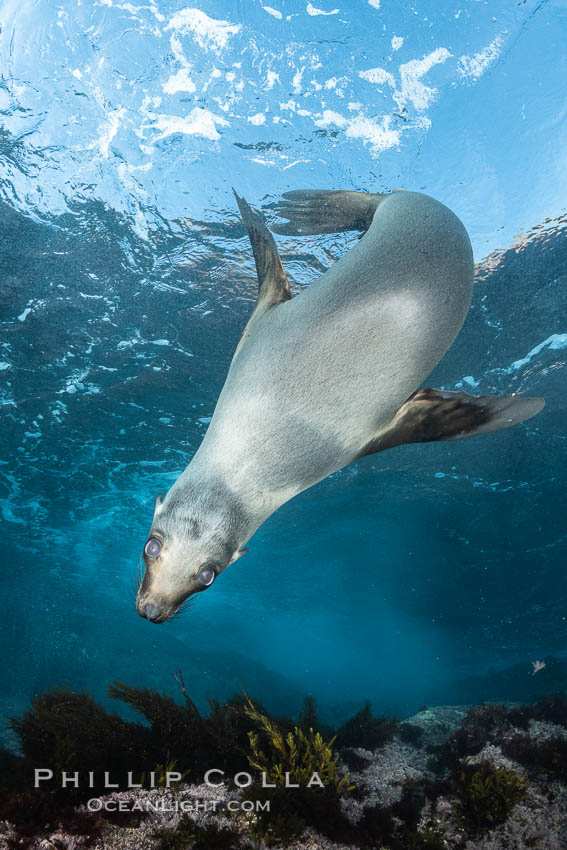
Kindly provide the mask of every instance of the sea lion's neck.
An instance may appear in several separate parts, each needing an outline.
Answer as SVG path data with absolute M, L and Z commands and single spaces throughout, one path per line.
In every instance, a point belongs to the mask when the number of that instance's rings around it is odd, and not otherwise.
M 216 462 L 214 456 L 202 445 L 167 495 L 167 500 L 180 499 L 188 506 L 194 504 L 199 513 L 208 513 L 218 517 L 219 526 L 226 523 L 227 530 L 237 540 L 238 546 L 243 546 L 252 536 L 262 523 L 284 503 L 294 496 L 295 492 L 275 492 L 262 489 L 254 469 L 235 465 L 228 468 Z

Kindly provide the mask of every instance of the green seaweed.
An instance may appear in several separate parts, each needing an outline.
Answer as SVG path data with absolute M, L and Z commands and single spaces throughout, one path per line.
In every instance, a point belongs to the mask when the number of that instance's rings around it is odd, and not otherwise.
M 0 803 L 1 819 L 12 826 L 12 835 L 6 843 L 7 850 L 25 850 L 38 847 L 38 836 L 48 835 L 62 828 L 71 836 L 80 836 L 80 841 L 76 843 L 81 846 L 86 846 L 97 841 L 105 824 L 105 820 L 97 813 L 77 811 L 71 801 L 63 801 L 42 790 L 29 789 L 24 791 L 14 791 L 2 795 Z
M 378 805 L 365 807 L 361 818 L 357 826 L 357 830 L 359 834 L 359 840 L 363 841 L 365 845 L 372 847 L 378 847 L 382 848 L 387 841 L 389 847 L 393 839 L 394 835 L 395 823 L 391 812 L 388 808 Z
M 558 692 L 551 695 L 542 697 L 533 705 L 526 705 L 510 709 L 508 715 L 511 725 L 527 730 L 529 725 L 530 720 L 544 721 L 567 727 L 567 699 L 564 693 Z
M 500 704 L 472 707 L 463 720 L 460 728 L 453 733 L 441 748 L 432 762 L 432 768 L 440 772 L 446 769 L 457 771 L 462 758 L 473 755 L 477 755 L 488 743 L 499 743 L 506 735 L 510 727 L 507 706 Z
M 309 695 L 304 699 L 303 710 L 300 712 L 297 723 L 298 727 L 307 732 L 312 728 L 320 730 L 320 724 L 317 712 L 316 702 L 313 696 Z
M 260 710 L 248 697 L 244 711 L 256 728 L 249 732 L 249 749 L 248 760 L 251 767 L 265 775 L 265 781 L 276 787 L 266 787 L 256 784 L 247 790 L 247 798 L 269 803 L 269 810 L 257 810 L 255 833 L 268 846 L 277 842 L 287 843 L 300 834 L 307 825 L 336 840 L 350 840 L 356 832 L 343 813 L 340 804 L 340 796 L 354 788 L 348 784 L 348 774 L 342 774 L 337 753 L 333 751 L 334 737 L 327 740 L 310 726 L 307 730 L 297 724 L 290 731 Z M 314 702 L 306 701 L 302 722 L 316 719 Z M 315 774 L 318 779 L 310 785 Z M 285 787 L 293 784 L 299 787 Z
M 348 774 L 340 775 L 338 754 L 333 753 L 334 737 L 326 742 L 319 732 L 314 732 L 313 727 L 306 733 L 297 725 L 285 735 L 276 722 L 258 710 L 250 698 L 244 710 L 256 727 L 256 731 L 249 731 L 250 752 L 248 758 L 250 766 L 265 774 L 267 781 L 277 785 L 295 784 L 304 785 L 317 784 L 317 778 L 323 786 L 333 786 L 338 793 L 344 790 L 352 790 L 348 783 Z
M 317 729 L 323 737 L 332 737 L 333 733 L 332 727 L 320 720 L 318 715 L 316 702 L 313 696 L 309 695 L 304 699 L 303 708 L 298 717 L 297 722 L 297 726 L 307 733 L 312 729 Z
M 50 788 L 54 796 L 75 801 L 104 792 L 104 772 L 127 775 L 133 764 L 149 771 L 158 756 L 149 728 L 129 722 L 99 706 L 89 693 L 77 693 L 67 688 L 56 688 L 34 698 L 31 708 L 20 717 L 11 719 L 10 725 L 18 737 L 28 775 L 28 784 L 35 766 L 47 765 L 58 779 Z M 83 776 L 88 771 L 94 771 L 94 785 L 88 788 L 68 786 L 61 789 L 60 774 L 64 771 L 70 774 L 78 770 Z
M 234 694 L 225 704 L 217 700 L 209 700 L 210 712 L 205 725 L 208 752 L 214 754 L 215 764 L 219 764 L 228 773 L 234 773 L 243 769 L 247 764 L 249 721 L 244 711 L 245 697 L 241 694 Z
M 404 838 L 403 850 L 447 850 L 450 846 L 443 832 L 440 828 L 430 826 L 419 832 L 408 833 Z
M 432 761 L 431 768 L 440 771 L 444 769 L 455 770 L 461 759 L 471 755 L 476 755 L 488 744 L 498 745 L 509 740 L 514 729 L 521 729 L 527 731 L 531 720 L 544 721 L 567 727 L 567 700 L 563 694 L 558 693 L 542 698 L 533 705 L 526 705 L 510 708 L 503 704 L 497 703 L 472 707 L 462 722 L 460 729 L 453 733 Z
M 439 794 L 456 797 L 454 812 L 459 823 L 474 837 L 504 821 L 526 792 L 526 781 L 514 773 L 485 762 L 479 765 L 462 764 L 465 757 L 480 751 L 487 742 L 499 742 L 504 752 L 536 775 L 544 773 L 559 781 L 567 781 L 567 740 L 561 737 L 539 742 L 511 732 L 535 719 L 564 720 L 564 699 L 555 695 L 535 705 L 511 709 L 501 705 L 473 707 L 442 753 L 441 763 L 446 775 L 435 782 L 404 783 L 401 799 L 390 807 L 366 807 L 358 824 L 349 823 L 341 804 L 344 793 L 353 791 L 338 754 L 355 770 L 366 766 L 357 748 L 376 749 L 400 731 L 403 738 L 419 746 L 420 730 L 408 725 L 400 730 L 397 720 L 373 716 L 368 702 L 333 735 L 333 731 L 319 722 L 315 700 L 308 696 L 296 721 L 289 717 L 275 718 L 244 693 L 232 696 L 228 701 L 209 700 L 209 713 L 200 713 L 188 694 L 180 671 L 175 674 L 183 699 L 181 703 L 156 690 L 112 682 L 110 696 L 135 709 L 147 722 L 138 724 L 106 711 L 88 694 L 57 688 L 35 698 L 29 710 L 10 724 L 19 737 L 21 756 L 0 750 L 0 766 L 11 781 L 0 782 L 0 803 L 4 817 L 16 825 L 17 845 L 24 847 L 62 823 L 69 834 L 95 835 L 113 816 L 79 817 L 72 812 L 75 803 L 104 792 L 104 772 L 125 787 L 129 770 L 147 775 L 151 770 L 159 786 L 170 772 L 190 768 L 189 780 L 198 779 L 212 764 L 230 775 L 253 768 L 276 787 L 264 788 L 258 781 L 246 790 L 246 798 L 270 803 L 269 810 L 257 810 L 248 818 L 247 835 L 269 844 L 290 842 L 308 826 L 334 840 L 367 848 L 388 848 L 392 850 L 439 850 L 448 844 L 435 823 L 419 828 L 424 799 L 435 800 Z M 187 817 L 178 830 L 159 835 L 163 847 L 230 848 L 238 846 L 239 835 L 228 830 L 197 826 Z M 94 772 L 96 786 L 61 789 L 60 772 Z M 30 793 L 34 765 L 47 765 L 56 773 L 53 781 Z
M 456 778 L 456 791 L 458 799 L 454 805 L 453 810 L 457 823 L 467 830 L 471 835 L 479 835 L 500 824 L 505 822 L 515 805 L 526 797 L 527 789 L 527 781 L 512 770 L 497 767 L 491 762 L 486 761 L 475 765 L 462 766 Z
M 299 836 L 307 825 L 336 842 L 358 843 L 360 830 L 349 822 L 342 810 L 341 801 L 343 794 L 338 792 L 333 785 L 322 788 L 310 788 L 302 787 L 291 789 L 278 785 L 274 788 L 266 788 L 259 784 L 253 784 L 246 792 L 246 799 L 269 804 L 269 809 L 260 808 L 255 812 L 254 837 L 261 840 L 268 846 L 280 842 L 285 846 L 293 839 Z
M 168 787 L 175 791 L 187 776 L 190 771 L 182 771 L 179 780 L 173 780 L 171 774 L 176 773 L 180 773 L 177 768 L 177 761 L 170 756 L 169 751 L 163 763 L 157 764 L 154 768 L 153 772 L 155 777 L 155 783 L 156 787 Z M 144 785 L 143 778 L 141 784 Z
M 558 736 L 537 742 L 525 735 L 515 735 L 502 742 L 502 750 L 505 755 L 521 764 L 528 770 L 536 774 L 544 773 L 563 783 L 567 782 L 567 739 L 562 736 Z
M 206 754 L 203 744 L 205 722 L 191 701 L 182 707 L 170 697 L 153 689 L 134 687 L 115 680 L 108 688 L 108 697 L 119 700 L 129 705 L 145 717 L 151 726 L 151 736 L 154 749 L 161 753 L 169 753 L 171 758 L 190 768 L 198 768 Z
M 266 788 L 258 784 L 253 784 L 246 792 L 246 799 L 262 805 L 256 810 L 252 830 L 252 837 L 269 846 L 280 843 L 286 844 L 300 836 L 311 821 L 313 810 L 309 805 L 315 792 L 311 791 L 307 796 L 304 789 L 291 792 L 282 787 Z
M 370 701 L 366 701 L 361 711 L 345 722 L 338 730 L 336 736 L 336 744 L 338 748 L 349 747 L 363 748 L 370 750 L 375 750 L 391 740 L 398 725 L 398 718 L 388 718 L 384 716 L 376 716 L 372 714 Z
M 181 671 L 174 673 L 186 705 L 180 705 L 167 695 L 151 689 L 133 687 L 120 682 L 113 682 L 109 689 L 109 697 L 123 701 L 141 713 L 151 725 L 152 740 L 159 753 L 168 753 L 170 759 L 187 768 L 186 775 L 199 775 L 213 764 L 231 774 L 247 767 L 248 731 L 248 722 L 243 709 L 244 698 L 238 695 L 232 697 L 225 704 L 215 700 L 209 700 L 210 712 L 208 716 L 201 714 L 187 692 Z

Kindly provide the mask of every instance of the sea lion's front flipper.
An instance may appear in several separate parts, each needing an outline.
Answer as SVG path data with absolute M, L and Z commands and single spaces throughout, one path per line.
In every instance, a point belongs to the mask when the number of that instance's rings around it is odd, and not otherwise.
M 360 453 L 360 457 L 406 443 L 461 439 L 508 428 L 532 417 L 541 411 L 545 403 L 543 398 L 519 396 L 515 394 L 499 396 L 473 396 L 463 392 L 453 392 L 424 387 L 416 392 L 400 407 L 388 426 L 369 442 Z
M 276 244 L 274 239 L 260 215 L 249 206 L 245 199 L 240 198 L 234 189 L 233 190 L 241 215 L 249 236 L 254 256 L 259 284 L 259 288 L 253 318 L 259 309 L 263 311 L 284 301 L 291 299 L 292 295 L 286 275 L 282 265 Z
M 354 230 L 365 231 L 369 228 L 378 205 L 385 195 L 345 190 L 294 190 L 283 194 L 283 200 L 276 205 L 276 213 L 282 218 L 289 220 L 285 223 L 276 225 L 273 229 L 276 233 L 284 235 L 301 235 L 322 234 Z

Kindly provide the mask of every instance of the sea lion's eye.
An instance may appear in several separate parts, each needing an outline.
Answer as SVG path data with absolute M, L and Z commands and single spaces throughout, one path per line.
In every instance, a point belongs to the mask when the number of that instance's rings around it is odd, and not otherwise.
M 198 580 L 202 587 L 206 587 L 210 586 L 214 580 L 216 575 L 215 570 L 210 566 L 204 566 L 201 570 L 198 576 Z
M 147 542 L 144 549 L 145 554 L 149 557 L 154 559 L 158 557 L 161 551 L 162 547 L 162 543 L 156 538 L 151 537 Z

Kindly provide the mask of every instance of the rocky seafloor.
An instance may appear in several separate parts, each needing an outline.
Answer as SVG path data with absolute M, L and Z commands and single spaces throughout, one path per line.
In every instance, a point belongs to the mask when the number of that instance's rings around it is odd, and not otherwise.
M 547 698 L 532 706 L 444 706 L 429 708 L 394 726 L 378 748 L 346 746 L 338 749 L 340 773 L 349 775 L 341 790 L 280 788 L 259 792 L 257 786 L 238 789 L 232 779 L 218 786 L 180 782 L 175 788 L 133 789 L 113 792 L 81 803 L 45 831 L 22 832 L 8 820 L 0 821 L 0 848 L 91 848 L 97 850 L 123 848 L 218 850 L 273 847 L 297 850 L 375 848 L 386 850 L 438 850 L 445 847 L 466 850 L 560 850 L 567 847 L 567 704 L 562 697 Z

